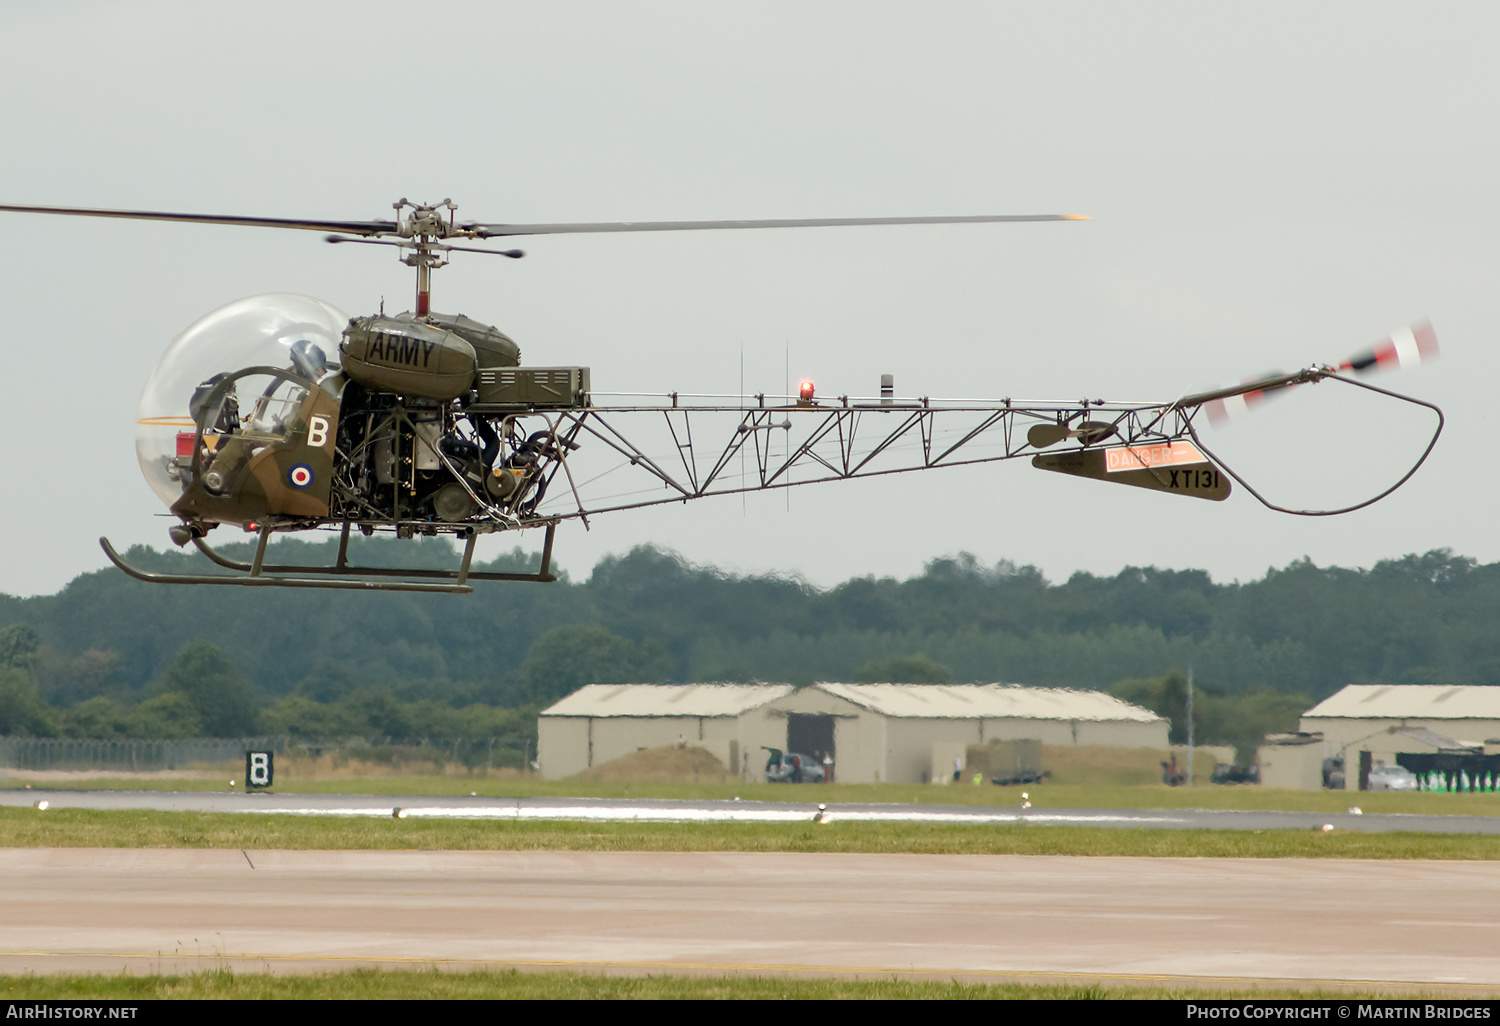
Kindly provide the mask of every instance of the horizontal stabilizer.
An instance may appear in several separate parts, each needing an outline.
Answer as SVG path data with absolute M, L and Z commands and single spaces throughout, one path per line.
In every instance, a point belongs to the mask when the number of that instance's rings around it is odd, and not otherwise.
M 1223 501 L 1231 492 L 1231 480 L 1188 441 L 1177 441 L 1152 445 L 1120 446 L 1075 450 L 1034 456 L 1031 465 L 1041 469 L 1215 501 Z

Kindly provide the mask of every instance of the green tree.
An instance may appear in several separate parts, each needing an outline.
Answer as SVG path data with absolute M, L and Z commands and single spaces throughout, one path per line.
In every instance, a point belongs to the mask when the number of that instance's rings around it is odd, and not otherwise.
M 0 630 L 0 668 L 9 668 L 30 669 L 40 645 L 40 639 L 34 628 L 25 623 L 14 623 Z
M 369 723 L 352 715 L 348 703 L 325 704 L 302 695 L 290 695 L 262 711 L 260 719 L 263 730 L 274 735 L 287 735 L 301 739 L 332 739 L 369 735 Z
M 1195 686 L 1193 715 L 1195 744 L 1234 745 L 1237 763 L 1250 763 L 1266 733 L 1296 731 L 1302 713 L 1315 704 L 1307 695 L 1278 693 L 1267 688 L 1258 688 L 1242 695 L 1224 695 L 1213 689 Z M 1187 681 L 1181 673 L 1175 671 L 1162 677 L 1121 680 L 1109 689 L 1114 696 L 1152 710 L 1170 720 L 1169 741 L 1174 744 L 1186 744 L 1186 713 Z
M 545 632 L 562 624 L 597 624 L 612 637 L 621 661 L 585 675 L 534 673 L 529 683 L 548 697 L 586 680 L 853 680 L 870 660 L 892 653 L 924 653 L 961 680 L 1005 680 L 1041 686 L 1100 686 L 1126 678 L 1156 681 L 1171 668 L 1192 666 L 1223 689 L 1202 701 L 1205 709 L 1264 685 L 1284 694 L 1322 698 L 1348 683 L 1446 682 L 1500 685 L 1500 563 L 1481 565 L 1442 550 L 1385 561 L 1367 569 L 1320 567 L 1305 559 L 1247 581 L 1216 584 L 1202 571 L 1129 567 L 1101 578 L 1083 572 L 1055 585 L 1031 567 L 987 566 L 964 554 L 936 560 L 911 579 L 860 578 L 823 592 L 795 579 L 725 574 L 656 549 L 601 561 L 586 581 L 533 590 L 483 585 L 483 598 L 461 602 L 438 596 L 291 591 L 269 603 L 249 588 L 214 596 L 214 636 L 243 674 L 278 698 L 296 689 L 326 705 L 362 687 L 387 685 L 400 703 L 430 698 L 458 708 L 480 700 L 511 707 L 529 696 L 520 669 Z M 102 693 L 122 701 L 151 690 L 202 617 L 202 597 L 195 589 L 147 589 L 112 570 L 82 575 L 56 596 L 1 600 L 0 665 L 29 669 L 43 700 L 60 709 Z M 363 565 L 453 565 L 453 554 L 439 538 L 424 542 L 353 539 L 350 558 Z M 338 543 L 277 539 L 266 559 L 283 563 L 332 562 Z M 191 574 L 204 560 L 198 553 L 141 550 L 131 552 L 146 568 Z M 659 642 L 673 657 L 668 670 L 638 663 Z M 230 542 L 224 554 L 249 560 L 254 544 Z M 512 553 L 491 566 L 515 569 L 522 559 Z
M 91 648 L 75 656 L 66 655 L 46 646 L 37 653 L 31 668 L 45 699 L 55 706 L 70 706 L 95 697 L 105 695 L 118 699 L 128 691 L 119 684 L 120 660 L 117 653 Z
M 867 662 L 855 673 L 855 682 L 862 683 L 945 684 L 953 684 L 954 676 L 949 667 L 930 658 L 924 654 L 894 656 Z
M 312 670 L 296 687 L 296 693 L 321 703 L 333 702 L 345 695 L 360 688 L 362 684 L 360 677 L 345 664 L 325 657 L 319 660 Z
M 1314 704 L 1309 696 L 1280 694 L 1264 687 L 1243 695 L 1229 696 L 1209 696 L 1208 716 L 1203 728 L 1205 734 L 1212 739 L 1209 743 L 1229 744 L 1236 748 L 1236 763 L 1247 764 L 1253 761 L 1266 734 L 1297 731 L 1302 714 Z
M 0 735 L 56 737 L 59 731 L 58 717 L 55 712 L 41 700 L 36 684 L 27 668 L 8 666 L 0 670 Z
M 203 732 L 212 737 L 234 737 L 253 733 L 256 728 L 256 703 L 250 686 L 235 669 L 226 652 L 212 641 L 200 640 L 184 645 L 155 688 L 159 697 L 175 694 L 184 696 L 198 715 Z
M 106 696 L 98 696 L 76 703 L 61 714 L 61 735 L 71 738 L 115 739 L 130 736 L 131 712 L 124 705 Z
M 203 720 L 192 700 L 181 692 L 173 691 L 160 694 L 141 702 L 131 710 L 127 724 L 128 734 L 133 737 L 157 739 L 174 739 L 198 737 L 205 735 Z
M 1161 677 L 1120 680 L 1108 690 L 1110 695 L 1146 708 L 1169 720 L 1169 743 L 1174 744 L 1185 744 L 1187 739 L 1187 680 L 1181 672 L 1175 670 Z M 1196 744 L 1213 743 L 1203 736 L 1201 729 L 1205 711 L 1202 707 L 1203 692 L 1195 688 L 1194 701 L 1194 740 Z
M 541 635 L 528 652 L 519 670 L 519 675 L 532 702 L 546 704 L 589 684 L 655 683 L 665 678 L 671 667 L 671 657 L 660 644 L 649 640 L 638 645 L 596 624 L 572 624 L 552 628 Z
M 345 722 L 353 725 L 361 736 L 389 737 L 399 739 L 411 738 L 414 733 L 412 725 L 405 714 L 403 706 L 389 690 L 374 688 L 364 688 L 345 695 L 333 706 Z

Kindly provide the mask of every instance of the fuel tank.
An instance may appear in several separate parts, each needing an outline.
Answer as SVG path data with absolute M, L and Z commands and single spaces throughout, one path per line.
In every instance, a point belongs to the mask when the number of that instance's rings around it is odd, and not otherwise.
M 429 323 L 454 333 L 470 343 L 475 350 L 479 368 L 512 367 L 520 365 L 521 347 L 497 328 L 482 323 L 461 314 L 453 315 L 433 312 L 427 319 Z
M 349 378 L 370 389 L 440 401 L 455 399 L 471 390 L 479 363 L 474 346 L 454 331 L 408 316 L 376 316 L 351 319 L 344 333 L 340 348 L 342 367 Z

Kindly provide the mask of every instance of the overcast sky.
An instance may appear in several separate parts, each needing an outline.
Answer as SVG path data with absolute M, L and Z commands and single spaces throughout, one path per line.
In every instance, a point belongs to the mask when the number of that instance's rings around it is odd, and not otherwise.
M 1487 563 L 1499 559 L 1489 399 L 1498 375 L 1500 7 L 1433 3 L 729 3 L 24 3 L 4 1 L 0 34 L 1 202 L 352 219 L 388 217 L 394 199 L 455 199 L 461 218 L 512 222 L 1079 212 L 1093 222 L 526 239 L 522 262 L 461 255 L 434 278 L 434 307 L 495 323 L 519 340 L 528 363 L 590 365 L 596 390 L 736 392 L 744 353 L 748 389 L 780 391 L 787 369 L 829 393 L 871 394 L 887 372 L 906 394 L 1163 400 L 1263 371 L 1337 360 L 1408 323 L 1431 317 L 1444 352 L 1440 362 L 1376 381 L 1441 404 L 1450 419 L 1435 454 L 1407 488 L 1365 512 L 1316 520 L 1272 514 L 1242 491 L 1218 505 L 1041 473 L 1022 462 L 844 484 L 609 516 L 561 531 L 557 559 L 577 577 L 605 555 L 650 542 L 734 571 L 796 573 L 821 586 L 861 574 L 908 576 L 945 553 L 1037 565 L 1052 579 L 1137 565 L 1208 569 L 1217 580 L 1249 579 L 1299 558 L 1352 567 L 1444 546 Z M 7 441 L 0 456 L 0 592 L 43 594 L 104 563 L 96 538 L 166 547 L 168 519 L 136 469 L 133 422 L 142 384 L 165 343 L 200 315 L 241 296 L 284 291 L 315 295 L 352 314 L 410 307 L 411 276 L 386 249 L 325 246 L 314 233 L 0 215 Z M 1402 474 L 1430 425 L 1413 411 L 1324 383 L 1213 437 L 1274 500 L 1352 502 Z

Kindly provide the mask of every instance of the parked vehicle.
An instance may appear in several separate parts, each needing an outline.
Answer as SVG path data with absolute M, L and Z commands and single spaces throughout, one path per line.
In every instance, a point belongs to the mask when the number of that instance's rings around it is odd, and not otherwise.
M 1018 771 L 994 777 L 990 783 L 1001 786 L 1011 786 L 1025 784 L 1041 783 L 1051 777 L 1050 771 L 1043 770 L 1039 771 Z
M 1345 773 L 1344 762 L 1342 758 L 1324 758 L 1322 766 L 1323 787 L 1326 789 L 1345 790 Z
M 788 782 L 792 783 L 813 782 L 824 782 L 825 772 L 820 760 L 811 756 L 798 753 L 793 753 L 762 746 L 770 754 L 764 771 L 768 782 Z
M 1211 782 L 1215 784 L 1260 784 L 1260 771 L 1258 765 L 1235 765 L 1220 763 L 1215 766 L 1211 774 Z
M 1417 780 L 1412 772 L 1399 765 L 1377 765 L 1370 770 L 1367 790 L 1372 791 L 1414 791 L 1418 789 Z

